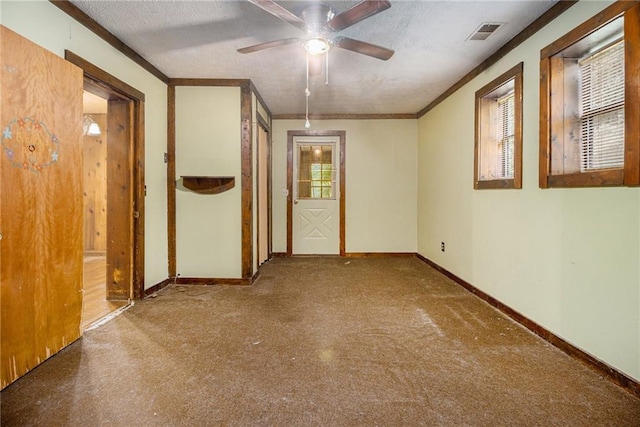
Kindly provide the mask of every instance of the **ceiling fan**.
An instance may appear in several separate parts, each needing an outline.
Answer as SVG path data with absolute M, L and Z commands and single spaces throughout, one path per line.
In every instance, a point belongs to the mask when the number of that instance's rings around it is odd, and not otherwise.
M 331 47 L 337 47 L 383 60 L 388 60 L 394 54 L 393 50 L 365 42 L 342 36 L 332 36 L 332 33 L 338 32 L 391 7 L 390 0 L 364 0 L 351 8 L 337 15 L 329 6 L 321 3 L 313 3 L 303 9 L 300 16 L 296 15 L 272 0 L 247 0 L 280 19 L 293 25 L 305 32 L 307 37 L 282 39 L 258 44 L 238 49 L 239 53 L 247 54 L 275 47 L 283 46 L 295 43 L 301 43 L 309 54 L 315 55 L 328 52 Z

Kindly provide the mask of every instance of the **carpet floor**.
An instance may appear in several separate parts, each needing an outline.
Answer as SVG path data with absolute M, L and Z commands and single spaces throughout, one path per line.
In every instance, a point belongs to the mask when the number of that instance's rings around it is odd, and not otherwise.
M 85 336 L 1 392 L 1 426 L 49 425 L 90 426 L 274 425 L 283 426 L 419 425 L 518 426 L 640 426 L 640 400 L 531 333 L 416 258 L 296 258 L 276 258 L 262 267 L 259 279 L 252 287 L 214 286 L 172 286 L 135 305 L 101 327 L 85 332 Z

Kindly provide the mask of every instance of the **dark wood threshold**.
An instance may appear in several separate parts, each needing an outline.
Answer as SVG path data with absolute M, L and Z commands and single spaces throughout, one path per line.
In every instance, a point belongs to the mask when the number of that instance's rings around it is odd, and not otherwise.
M 432 261 L 421 255 L 416 253 L 416 257 L 441 273 L 489 304 L 562 351 L 585 364 L 614 383 L 620 386 L 635 396 L 640 398 L 640 383 L 626 375 L 564 340 L 493 297 L 478 289 L 474 286 L 442 267 Z
M 163 289 L 167 286 L 172 283 L 171 279 L 167 278 L 161 282 L 149 288 L 144 290 L 144 294 L 143 298 L 145 298 L 150 296 Z

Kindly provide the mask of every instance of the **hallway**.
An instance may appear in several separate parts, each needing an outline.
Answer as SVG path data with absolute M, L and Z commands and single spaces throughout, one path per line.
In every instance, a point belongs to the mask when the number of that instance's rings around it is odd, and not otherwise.
M 137 304 L 100 328 L 86 332 L 83 338 L 1 392 L 2 426 L 31 425 L 391 425 L 635 425 L 640 417 L 640 400 L 636 398 L 532 334 L 422 262 L 412 257 L 380 258 L 277 258 L 265 264 L 254 286 L 172 286 Z

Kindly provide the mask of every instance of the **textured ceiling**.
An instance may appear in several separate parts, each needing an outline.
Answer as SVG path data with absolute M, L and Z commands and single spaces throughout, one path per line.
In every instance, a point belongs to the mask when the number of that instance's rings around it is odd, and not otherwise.
M 389 114 L 416 113 L 435 99 L 552 6 L 556 1 L 421 1 L 391 0 L 391 8 L 342 31 L 337 34 L 394 49 L 396 54 L 389 60 L 384 61 L 337 48 L 330 49 L 329 85 L 325 86 L 323 76 L 312 77 L 310 108 L 311 114 Z M 245 54 L 235 52 L 238 48 L 278 39 L 305 36 L 300 30 L 244 0 L 210 1 L 133 1 L 71 0 L 74 4 L 171 78 L 230 78 L 251 79 L 273 114 L 300 114 L 305 112 L 305 53 L 302 45 L 296 44 Z M 504 24 L 485 41 L 467 41 L 468 37 L 484 22 Z M 310 1 L 279 1 L 281 5 L 297 15 Z M 337 14 L 355 5 L 359 1 L 327 1 Z

